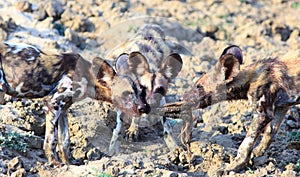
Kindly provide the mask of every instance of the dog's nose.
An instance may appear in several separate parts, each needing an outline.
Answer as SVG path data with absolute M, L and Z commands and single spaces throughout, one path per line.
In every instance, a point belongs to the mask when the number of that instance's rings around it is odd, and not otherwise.
M 147 104 L 142 104 L 138 106 L 138 109 L 139 113 L 146 113 L 146 114 L 150 113 L 151 109 L 149 105 Z

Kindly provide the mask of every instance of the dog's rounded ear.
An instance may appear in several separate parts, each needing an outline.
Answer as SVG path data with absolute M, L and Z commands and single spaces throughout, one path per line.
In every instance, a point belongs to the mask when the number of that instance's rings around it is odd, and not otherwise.
M 98 81 L 99 82 L 104 85 L 107 86 L 111 86 L 112 84 L 113 79 L 116 74 L 116 73 L 112 67 L 108 62 L 103 59 L 98 57 L 95 57 L 92 62 L 92 66 L 93 72 L 95 75 Z
M 241 64 L 243 63 L 243 59 L 242 50 L 236 45 L 231 45 L 229 46 L 223 50 L 222 55 L 221 53 L 220 59 L 225 55 L 230 54 L 234 56 L 234 57 L 238 59 L 240 65 Z
M 182 68 L 183 62 L 179 54 L 175 53 L 171 54 L 164 59 L 162 66 L 160 70 L 161 73 L 169 79 L 174 79 L 178 74 L 181 70 Z
M 147 72 L 149 72 L 149 65 L 147 61 L 147 60 L 144 55 L 143 55 L 139 52 L 133 52 L 129 54 L 128 61 L 129 70 L 133 73 L 138 76 L 141 76 Z
M 120 55 L 116 60 L 115 64 L 116 72 L 120 75 L 124 75 L 129 72 L 129 67 L 128 62 L 129 54 L 125 53 L 124 53 Z
M 240 64 L 241 64 L 243 60 L 242 55 L 241 49 L 237 46 L 233 45 L 226 48 L 223 52 L 217 64 L 216 65 L 216 69 L 218 73 L 222 73 L 226 82 L 230 82 L 239 72 L 240 68 Z

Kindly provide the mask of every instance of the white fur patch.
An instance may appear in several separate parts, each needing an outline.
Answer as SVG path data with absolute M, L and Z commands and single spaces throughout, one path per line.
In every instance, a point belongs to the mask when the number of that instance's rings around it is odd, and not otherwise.
M 44 91 L 48 91 L 53 87 L 44 85 L 43 86 L 42 85 L 43 89 L 40 91 L 29 90 L 25 92 L 22 92 L 21 90 L 24 84 L 24 82 L 20 82 L 22 83 L 18 84 L 16 88 L 15 89 L 15 90 L 18 94 L 20 96 L 25 96 L 25 95 L 30 93 L 34 95 L 35 95 L 44 96 L 42 95 L 46 92 Z M 44 88 L 48 88 L 47 90 L 44 90 Z
M 80 82 L 79 83 L 79 84 L 81 87 L 75 90 L 79 90 L 81 92 L 79 96 L 77 97 L 79 98 L 83 97 L 87 90 L 87 86 L 88 82 L 86 78 L 82 78 Z
M 70 78 L 67 76 L 65 74 L 59 82 L 59 84 L 61 87 L 65 87 L 66 89 L 66 91 L 68 91 L 72 92 L 72 83 L 73 83 L 71 78 Z
M 244 147 L 243 148 L 250 146 L 248 145 L 251 144 L 254 142 L 254 138 L 250 137 L 246 137 L 243 141 L 240 147 Z
M 32 57 L 26 59 L 26 60 L 31 61 L 35 60 L 35 57 L 32 56 Z
M 102 79 L 102 80 L 110 85 L 111 85 L 112 79 L 111 80 L 111 75 L 109 73 L 105 72 L 104 71 L 104 75 Z
M 116 127 L 113 132 L 114 136 L 118 136 L 120 131 L 121 131 L 122 123 L 121 118 L 121 114 L 122 114 L 121 110 L 118 110 L 117 112 Z
M 0 71 L 0 77 L 1 75 L 0 82 L 0 90 L 4 90 L 3 89 L 2 85 L 6 83 L 4 79 L 4 74 L 2 68 Z
M 67 89 L 65 91 L 61 93 L 57 93 L 57 92 L 54 94 L 52 99 L 55 99 L 61 95 L 69 95 L 67 96 L 71 95 L 70 96 L 74 94 L 74 91 L 72 91 L 72 79 L 65 75 L 64 75 L 60 81 L 59 82 L 58 87 L 63 87 Z
M 10 46 L 10 47 L 14 47 L 16 49 L 13 51 L 11 51 L 15 54 L 25 49 L 26 48 L 32 48 L 38 52 L 40 52 L 37 48 L 31 45 L 30 45 L 23 43 L 18 43 L 4 42 L 6 44 Z

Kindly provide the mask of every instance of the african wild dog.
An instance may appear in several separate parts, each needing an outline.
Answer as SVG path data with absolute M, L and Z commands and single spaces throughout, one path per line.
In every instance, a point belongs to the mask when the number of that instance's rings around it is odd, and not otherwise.
M 132 119 L 131 125 L 126 132 L 126 137 L 135 140 L 138 136 L 138 128 L 141 119 L 153 120 L 155 116 L 160 118 L 164 127 L 164 139 L 169 149 L 172 150 L 178 146 L 172 135 L 170 122 L 168 121 L 160 115 L 156 115 L 156 109 L 165 104 L 165 96 L 167 92 L 169 83 L 178 75 L 182 67 L 182 60 L 179 54 L 173 53 L 165 38 L 165 34 L 159 25 L 147 24 L 142 27 L 134 38 L 126 43 L 115 52 L 113 52 L 120 56 L 114 58 L 116 58 L 115 66 L 117 74 L 127 79 L 125 81 L 131 80 L 129 84 L 133 87 L 123 87 L 127 84 L 120 81 L 112 90 L 113 103 L 119 108 L 130 106 L 126 111 L 119 111 L 117 122 L 118 122 L 117 126 L 114 130 L 114 134 L 111 143 L 109 153 L 113 154 L 117 151 L 116 144 L 119 132 L 122 124 L 120 116 L 123 112 L 123 121 L 126 116 Z M 132 97 L 140 97 L 144 105 L 140 107 L 136 107 L 136 112 L 139 114 L 131 114 L 132 110 Z
M 46 128 L 44 146 L 45 153 L 48 161 L 55 164 L 59 164 L 59 160 L 56 153 L 56 147 L 58 148 L 60 157 L 63 163 L 69 163 L 69 137 L 67 111 L 73 102 L 80 100 L 88 96 L 103 101 L 112 102 L 111 95 L 111 86 L 115 73 L 112 67 L 106 62 L 99 58 L 95 58 L 92 63 L 85 60 L 78 54 L 73 53 L 53 54 L 49 55 L 31 45 L 23 44 L 17 44 L 6 42 L 0 44 L 0 98 L 1 103 L 4 103 L 4 95 L 7 94 L 17 98 L 45 98 Z
M 261 60 L 249 65 L 240 67 L 243 61 L 242 51 L 238 46 L 232 45 L 225 49 L 219 59 L 214 68 L 200 78 L 195 84 L 192 89 L 186 92 L 183 96 L 183 101 L 166 105 L 167 107 L 180 106 L 185 110 L 192 108 L 205 108 L 213 104 L 226 100 L 231 100 L 248 99 L 253 105 L 253 119 L 245 138 L 239 148 L 235 160 L 226 167 L 226 171 L 238 171 L 253 157 L 259 156 L 267 149 L 278 130 L 280 125 L 291 105 L 295 105 L 300 103 L 300 75 L 299 58 L 280 59 L 274 58 L 268 58 Z M 262 138 L 256 147 L 255 144 L 262 133 Z

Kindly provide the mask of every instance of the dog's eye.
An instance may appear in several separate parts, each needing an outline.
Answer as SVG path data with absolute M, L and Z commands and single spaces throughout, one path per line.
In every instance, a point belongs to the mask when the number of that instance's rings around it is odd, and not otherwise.
M 141 88 L 140 97 L 144 97 L 142 98 L 146 97 L 146 87 L 145 86 L 141 86 Z
M 122 93 L 122 97 L 127 97 L 132 96 L 133 93 L 129 91 L 125 91 Z
M 196 88 L 199 90 L 203 90 L 203 86 L 199 84 L 195 86 L 197 87 Z
M 165 93 L 165 89 L 163 87 L 159 87 L 155 89 L 154 93 L 158 93 L 164 95 Z

